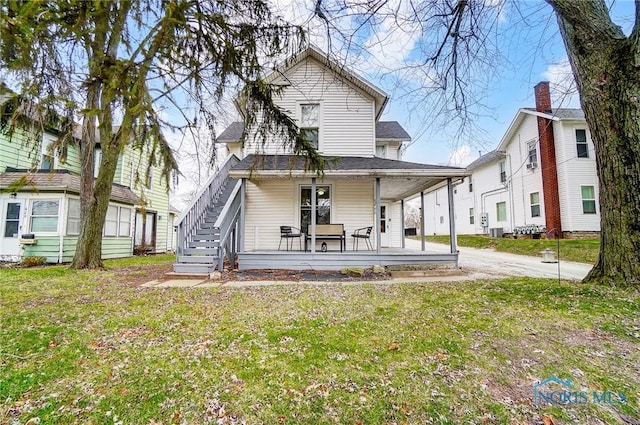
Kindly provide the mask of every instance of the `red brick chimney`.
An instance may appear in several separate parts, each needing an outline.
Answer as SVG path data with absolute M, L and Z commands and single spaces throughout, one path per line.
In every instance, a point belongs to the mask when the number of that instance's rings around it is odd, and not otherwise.
M 539 141 L 539 151 L 542 176 L 545 217 L 545 225 L 549 237 L 557 235 L 562 238 L 562 232 L 556 158 L 554 137 L 552 120 L 541 117 L 537 118 Z M 534 88 L 536 107 L 536 111 L 550 114 L 552 112 L 549 86 L 549 82 L 544 81 L 537 84 Z M 557 228 L 557 233 L 553 230 Z

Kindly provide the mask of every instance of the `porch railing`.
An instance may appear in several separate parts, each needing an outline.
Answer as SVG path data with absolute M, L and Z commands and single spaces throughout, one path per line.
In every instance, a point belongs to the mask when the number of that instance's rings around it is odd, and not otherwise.
M 225 252 L 232 268 L 234 268 L 237 241 L 236 226 L 240 212 L 241 202 L 240 192 L 243 181 L 237 181 L 235 186 L 224 207 L 217 219 L 213 228 L 219 230 L 220 240 L 218 262 L 218 270 L 222 272 Z

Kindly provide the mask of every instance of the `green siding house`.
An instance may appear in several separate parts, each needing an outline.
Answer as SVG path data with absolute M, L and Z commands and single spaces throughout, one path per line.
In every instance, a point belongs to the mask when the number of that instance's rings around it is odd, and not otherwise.
M 63 155 L 52 147 L 59 136 L 55 129 L 46 129 L 40 138 L 29 137 L 26 130 L 16 131 L 10 136 L 0 128 L 0 261 L 20 261 L 23 257 L 44 257 L 48 263 L 62 263 L 71 261 L 75 253 L 80 226 L 79 174 L 80 170 L 79 149 L 74 143 L 68 144 Z M 119 160 L 103 232 L 102 254 L 104 259 L 132 256 L 135 252 L 156 253 L 173 251 L 175 246 L 173 221 L 177 211 L 169 205 L 168 189 L 158 166 L 153 168 L 146 179 L 146 156 L 128 146 Z M 96 163 L 99 163 L 100 149 L 96 153 Z

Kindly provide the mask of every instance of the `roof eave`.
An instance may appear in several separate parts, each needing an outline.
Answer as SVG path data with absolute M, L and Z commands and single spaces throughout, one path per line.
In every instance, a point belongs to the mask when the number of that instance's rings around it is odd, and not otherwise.
M 435 169 L 431 170 L 419 169 L 405 169 L 401 170 L 389 169 L 356 169 L 352 170 L 327 170 L 323 173 L 325 177 L 414 177 L 437 178 L 451 178 L 468 176 L 472 173 L 463 169 Z M 318 177 L 316 172 L 300 170 L 230 170 L 229 175 L 234 178 L 272 177 L 287 178 L 305 178 Z

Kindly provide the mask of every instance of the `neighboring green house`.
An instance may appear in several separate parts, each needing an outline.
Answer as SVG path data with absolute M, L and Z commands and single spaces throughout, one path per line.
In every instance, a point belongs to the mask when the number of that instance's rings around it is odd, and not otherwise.
M 15 131 L 11 137 L 0 129 L 0 261 L 16 261 L 29 256 L 45 257 L 47 262 L 54 263 L 70 262 L 74 255 L 80 227 L 79 174 L 80 170 L 79 149 L 75 143 L 68 143 L 64 153 L 52 148 L 59 135 L 55 128 L 46 128 L 41 137 L 35 138 L 25 130 Z M 120 158 L 114 179 L 111 198 L 103 231 L 102 258 L 114 258 L 131 256 L 135 252 L 164 252 L 174 250 L 175 238 L 172 223 L 177 211 L 170 206 L 167 186 L 159 167 L 152 167 L 147 178 L 146 171 L 146 156 L 128 146 Z M 96 164 L 100 163 L 100 152 L 99 147 L 96 151 Z

